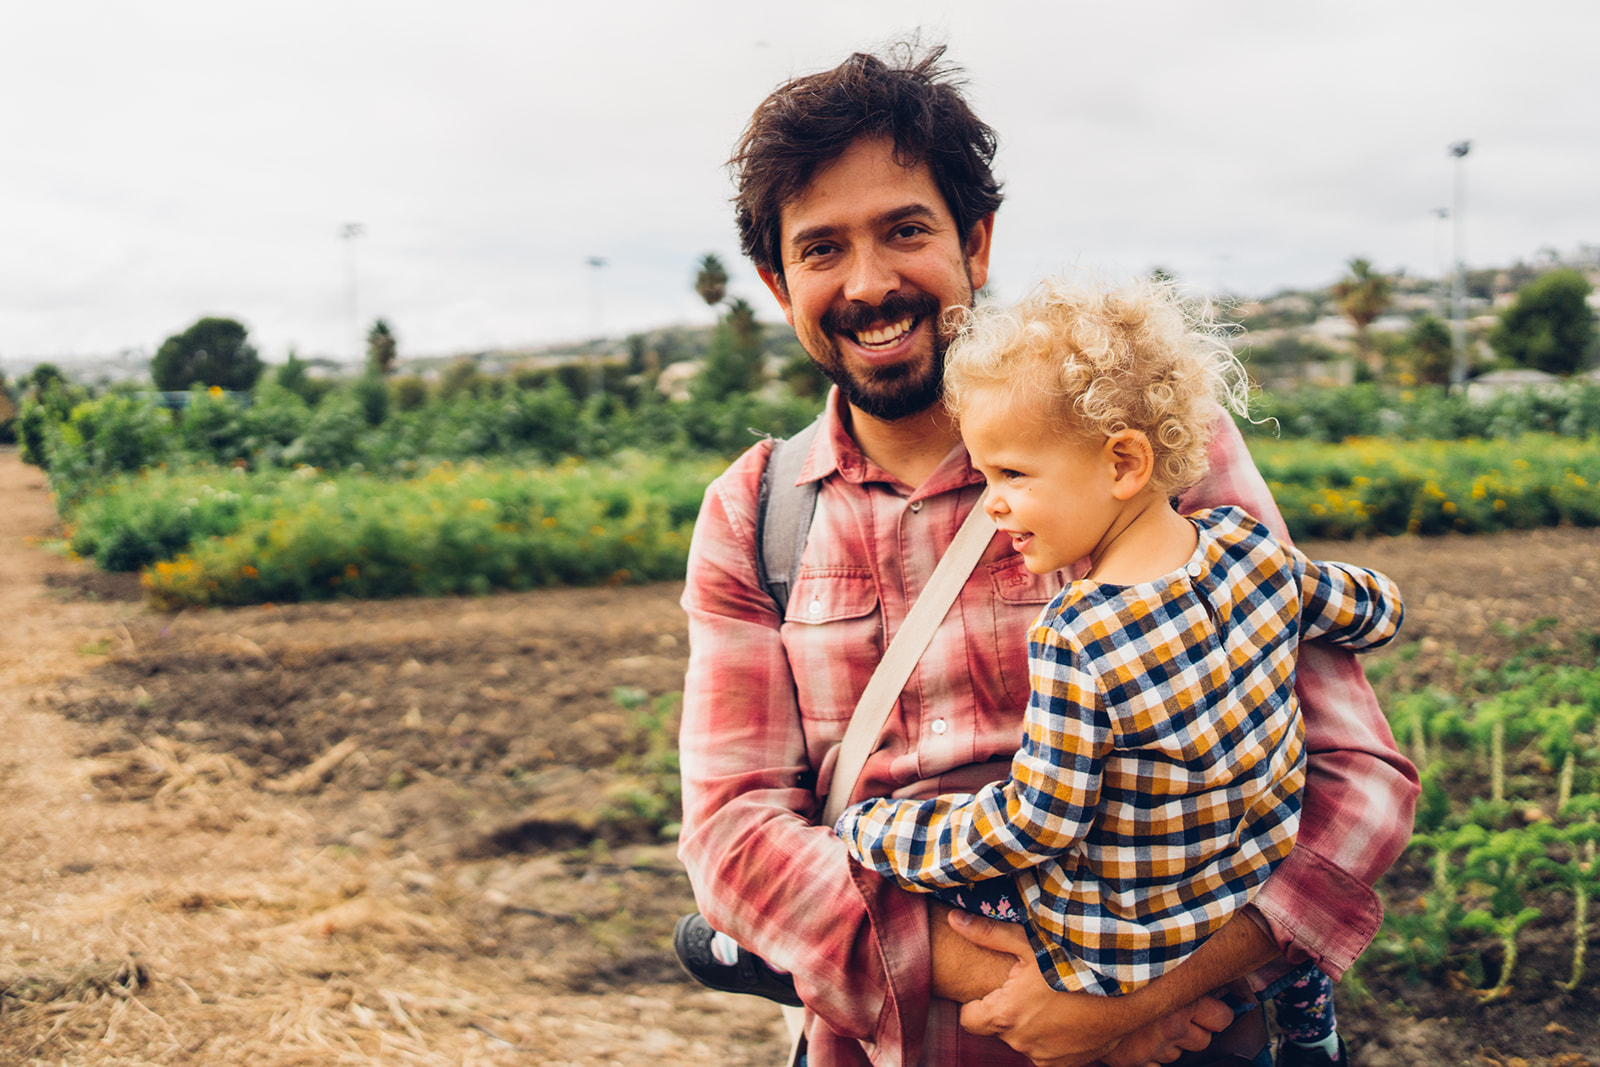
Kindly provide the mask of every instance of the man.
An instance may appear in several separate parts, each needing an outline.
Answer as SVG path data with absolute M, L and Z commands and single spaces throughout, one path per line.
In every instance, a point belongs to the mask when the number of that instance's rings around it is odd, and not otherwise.
M 1299 844 L 1249 907 L 1188 961 L 1136 993 L 1114 1000 L 1056 993 L 1045 986 L 1020 935 L 940 911 L 848 862 L 840 842 L 814 820 L 827 793 L 844 728 L 870 673 L 982 489 L 938 397 L 950 310 L 968 307 L 986 279 L 999 186 L 990 169 L 996 141 L 955 89 L 937 51 L 897 67 L 858 53 L 833 70 L 783 85 L 758 108 L 735 154 L 741 242 L 811 356 L 836 385 L 800 480 L 820 482 L 816 513 L 784 619 L 756 576 L 756 496 L 769 445 L 757 444 L 710 487 L 696 528 L 684 598 L 692 629 L 683 723 L 684 827 L 680 852 L 710 924 L 789 972 L 810 1012 L 810 1065 L 1026 1063 L 992 1034 L 1038 1063 L 1144 1062 L 1200 1046 L 1232 1016 L 1205 992 L 1247 973 L 1260 990 L 1291 960 L 1313 959 L 1337 978 L 1374 935 L 1382 912 L 1370 886 L 1405 846 L 1417 784 L 1351 658 L 1316 646 L 1301 652 L 1300 685 L 1310 763 Z M 911 677 L 858 781 L 853 796 L 919 796 L 962 791 L 1006 776 L 1028 694 L 1024 631 L 1061 579 L 1031 574 L 1005 538 L 995 536 Z M 1184 509 L 1238 503 L 1282 531 L 1281 521 L 1232 424 L 1219 427 L 1209 479 L 1186 495 Z

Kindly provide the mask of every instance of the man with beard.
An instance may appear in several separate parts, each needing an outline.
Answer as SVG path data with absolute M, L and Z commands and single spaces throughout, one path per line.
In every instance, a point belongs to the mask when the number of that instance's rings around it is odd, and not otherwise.
M 681 739 L 684 815 L 680 851 L 708 924 L 786 973 L 807 1007 L 810 1067 L 868 1063 L 990 1064 L 1019 1063 L 1144 1063 L 1202 1047 L 1233 1015 L 1207 992 L 1243 976 L 1258 994 L 1295 963 L 1311 959 L 1337 978 L 1375 934 L 1382 911 L 1370 887 L 1406 844 L 1417 786 L 1352 658 L 1312 644 L 1302 648 L 1299 675 L 1309 764 L 1299 844 L 1247 907 L 1191 958 L 1141 990 L 1115 1000 L 1054 992 L 1043 982 L 1021 931 L 946 912 L 850 863 L 830 828 L 813 826 L 830 783 L 841 738 L 862 688 L 983 488 L 938 397 L 949 328 L 986 280 L 999 186 L 991 171 L 995 137 L 970 111 L 936 52 L 895 65 L 858 53 L 833 70 L 784 84 L 759 106 L 734 155 L 741 242 L 812 358 L 836 385 L 798 481 L 819 483 L 815 514 L 783 616 L 758 578 L 757 496 L 770 445 L 759 442 L 709 488 L 695 532 L 684 599 L 692 630 Z M 1033 576 L 1005 537 L 996 534 L 924 653 L 858 779 L 852 798 L 966 792 L 1007 776 L 1029 690 L 1023 634 L 1069 574 Z M 1283 532 L 1280 518 L 1233 425 L 1220 412 L 1209 477 L 1183 497 L 1183 510 L 1237 504 Z

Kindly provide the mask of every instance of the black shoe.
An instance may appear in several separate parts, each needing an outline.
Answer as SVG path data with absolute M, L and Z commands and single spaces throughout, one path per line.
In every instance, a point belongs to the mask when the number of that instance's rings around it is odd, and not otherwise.
M 1287 1040 L 1281 1042 L 1275 1067 L 1350 1067 L 1345 1045 L 1341 1035 L 1338 1039 L 1338 1054 L 1336 1059 L 1331 1059 L 1318 1050 L 1305 1048 Z
M 704 986 L 719 991 L 760 996 L 781 1004 L 798 1007 L 802 1005 L 791 976 L 775 972 L 761 959 L 741 947 L 735 965 L 724 965 L 712 954 L 711 945 L 715 932 L 702 915 L 696 913 L 682 917 L 675 927 L 674 948 L 678 961 L 689 976 Z

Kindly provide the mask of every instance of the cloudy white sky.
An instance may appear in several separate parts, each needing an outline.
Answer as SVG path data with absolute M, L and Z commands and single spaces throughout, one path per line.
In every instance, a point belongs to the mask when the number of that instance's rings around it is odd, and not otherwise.
M 535 344 L 711 318 L 690 289 L 695 259 L 714 250 L 733 268 L 732 290 L 777 317 L 756 276 L 738 256 L 722 162 L 754 104 L 778 83 L 919 27 L 968 70 L 972 101 L 1003 139 L 997 166 L 1008 194 L 997 223 L 993 278 L 997 296 L 1014 298 L 1041 272 L 1079 264 L 1129 272 L 1165 264 L 1194 285 L 1254 294 L 1333 281 L 1351 255 L 1432 276 L 1449 255 L 1449 228 L 1431 213 L 1452 203 L 1451 141 L 1473 140 L 1464 168 L 1463 252 L 1469 264 L 1501 263 L 1600 239 L 1600 7 L 1591 0 L 1306 2 L 811 0 L 805 4 L 640 0 L 433 0 L 0 0 L 0 362 L 152 349 L 204 313 L 239 317 L 265 355 L 352 355 L 351 273 L 359 322 L 387 316 L 409 356 Z M 339 236 L 351 221 L 366 229 L 353 243 Z

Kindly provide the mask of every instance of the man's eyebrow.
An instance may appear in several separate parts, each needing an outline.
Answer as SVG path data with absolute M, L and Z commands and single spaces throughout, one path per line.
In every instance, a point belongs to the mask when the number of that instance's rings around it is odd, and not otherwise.
M 870 227 L 878 228 L 913 219 L 920 220 L 929 220 L 935 218 L 938 213 L 931 207 L 917 202 L 898 207 L 878 215 L 868 220 Z M 795 232 L 786 243 L 793 249 L 814 241 L 834 236 L 839 230 L 838 226 L 830 224 L 821 224 Z

